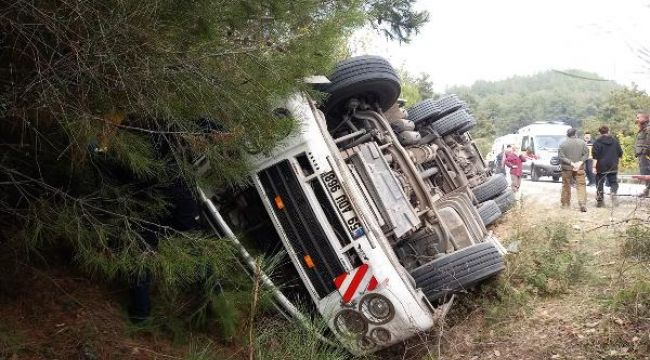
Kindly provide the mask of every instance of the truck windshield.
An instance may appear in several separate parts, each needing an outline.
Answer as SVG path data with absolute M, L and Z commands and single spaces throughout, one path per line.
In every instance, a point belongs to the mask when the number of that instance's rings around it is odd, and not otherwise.
M 559 148 L 560 143 L 566 138 L 564 135 L 540 135 L 535 137 L 535 141 L 538 149 L 543 150 L 551 149 L 555 149 Z

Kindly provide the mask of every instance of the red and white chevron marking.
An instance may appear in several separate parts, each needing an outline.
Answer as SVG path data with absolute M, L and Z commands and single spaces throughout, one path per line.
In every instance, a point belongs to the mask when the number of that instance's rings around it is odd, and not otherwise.
M 372 291 L 377 287 L 378 283 L 368 264 L 363 264 L 350 272 L 341 274 L 334 279 L 335 286 L 341 295 L 344 303 L 349 303 L 358 296 L 362 295 L 367 291 Z

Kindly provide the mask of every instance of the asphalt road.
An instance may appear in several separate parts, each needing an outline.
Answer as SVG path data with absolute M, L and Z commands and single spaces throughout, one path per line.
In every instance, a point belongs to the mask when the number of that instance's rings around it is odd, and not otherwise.
M 533 182 L 529 179 L 523 179 L 520 189 L 519 197 L 523 199 L 527 202 L 541 203 L 547 205 L 560 205 L 560 197 L 562 185 L 561 182 L 554 183 L 550 177 L 542 177 L 539 181 Z M 620 183 L 618 193 L 620 203 L 634 203 L 640 201 L 636 196 L 643 191 L 644 185 L 637 183 Z M 595 206 L 596 186 L 587 187 L 587 207 Z M 577 206 L 577 200 L 575 188 L 572 188 L 572 197 L 571 202 L 574 207 Z M 605 187 L 606 203 L 609 203 L 609 188 Z M 643 199 L 642 201 L 646 206 L 650 205 L 650 199 Z

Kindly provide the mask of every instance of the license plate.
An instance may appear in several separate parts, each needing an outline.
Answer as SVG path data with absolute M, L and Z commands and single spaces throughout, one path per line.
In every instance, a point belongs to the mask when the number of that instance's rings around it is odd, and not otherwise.
M 365 233 L 348 197 L 345 193 L 336 175 L 333 171 L 329 171 L 321 174 L 321 178 L 328 191 L 330 197 L 333 201 L 336 209 L 345 223 L 353 238 L 355 239 L 361 236 Z

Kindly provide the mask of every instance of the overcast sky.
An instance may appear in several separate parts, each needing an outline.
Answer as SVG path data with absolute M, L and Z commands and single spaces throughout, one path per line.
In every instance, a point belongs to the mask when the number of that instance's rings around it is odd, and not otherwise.
M 353 51 L 357 54 L 366 53 L 387 56 L 396 67 L 403 67 L 415 74 L 422 72 L 429 73 L 437 91 L 443 91 L 452 85 L 469 85 L 478 80 L 500 80 L 516 75 L 528 75 L 551 69 L 580 69 L 592 72 L 625 85 L 636 83 L 642 88 L 650 91 L 650 65 L 638 58 L 640 48 L 650 48 L 650 0 L 623 0 L 615 1 L 593 0 L 486 0 L 420 0 L 417 6 L 430 12 L 430 21 L 410 44 L 400 45 L 386 41 L 374 32 L 357 34 L 351 39 Z

